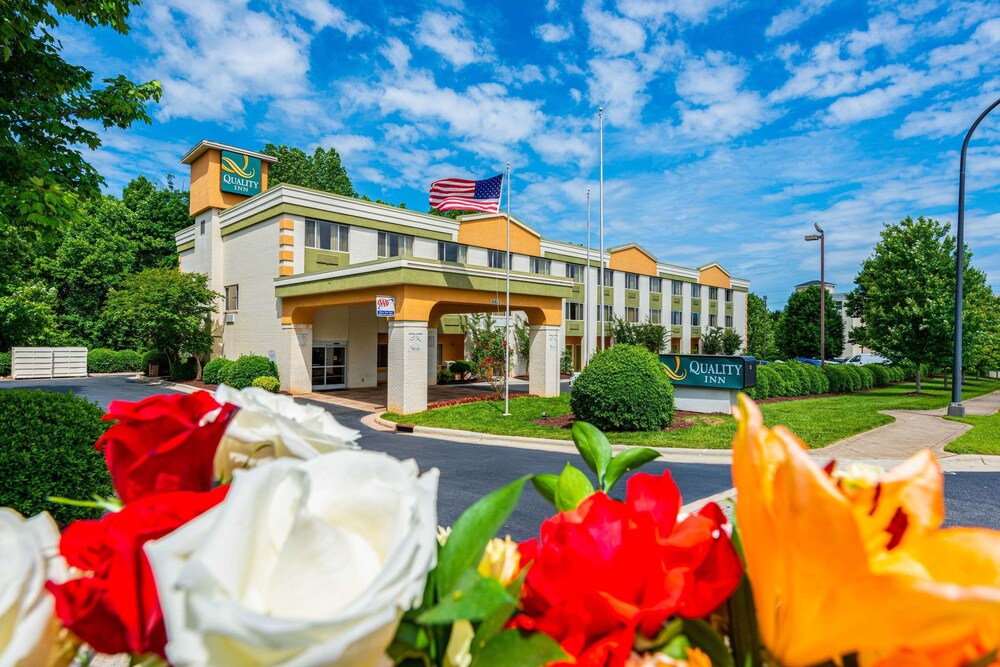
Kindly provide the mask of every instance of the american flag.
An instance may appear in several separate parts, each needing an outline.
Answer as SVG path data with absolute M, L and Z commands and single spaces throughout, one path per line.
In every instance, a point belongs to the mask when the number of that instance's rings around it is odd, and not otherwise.
M 436 181 L 431 184 L 429 200 L 430 206 L 440 211 L 455 210 L 472 210 L 488 213 L 498 213 L 503 179 L 503 173 L 487 179 L 476 181 L 465 179 L 450 178 Z

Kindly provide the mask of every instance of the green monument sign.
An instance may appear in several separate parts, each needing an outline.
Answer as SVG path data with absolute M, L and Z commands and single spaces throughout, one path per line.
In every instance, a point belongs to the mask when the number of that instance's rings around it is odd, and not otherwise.
M 682 386 L 740 390 L 755 386 L 757 361 L 752 357 L 696 355 L 659 355 L 670 381 L 675 385 Z
M 261 159 L 242 154 L 228 151 L 221 151 L 221 191 L 250 196 L 259 194 L 261 190 Z

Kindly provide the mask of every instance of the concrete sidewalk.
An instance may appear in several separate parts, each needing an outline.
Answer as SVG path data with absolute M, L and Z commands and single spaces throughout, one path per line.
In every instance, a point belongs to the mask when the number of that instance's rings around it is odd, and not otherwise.
M 845 459 L 886 459 L 899 460 L 907 458 L 921 449 L 929 448 L 941 459 L 956 456 L 943 448 L 972 427 L 963 423 L 942 419 L 948 413 L 945 408 L 934 410 L 887 410 L 881 412 L 894 418 L 895 422 L 848 438 L 816 451 L 832 458 Z M 968 415 L 992 415 L 1000 410 L 1000 391 L 964 401 Z

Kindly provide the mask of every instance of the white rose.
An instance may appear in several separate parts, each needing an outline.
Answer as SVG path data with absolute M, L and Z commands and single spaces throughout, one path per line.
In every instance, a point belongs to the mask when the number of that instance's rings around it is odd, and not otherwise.
M 262 459 L 290 457 L 306 459 L 336 450 L 357 447 L 355 442 L 360 436 L 360 432 L 342 425 L 326 410 L 318 406 L 299 403 L 287 396 L 278 395 L 259 388 L 250 387 L 240 391 L 221 384 L 214 394 L 219 403 L 232 403 L 240 408 L 228 426 L 215 454 L 215 474 L 220 481 L 229 482 L 234 469 L 251 467 Z
M 374 452 L 344 450 L 305 460 L 281 459 L 255 469 L 238 471 L 225 501 L 166 537 L 146 545 L 163 610 L 168 638 L 166 653 L 172 665 L 310 666 L 378 664 L 394 635 L 401 612 L 418 604 L 436 557 L 436 521 L 437 469 L 418 476 L 417 464 Z
M 63 581 L 66 575 L 65 561 L 58 555 L 59 530 L 52 518 L 45 512 L 27 520 L 11 508 L 0 508 L 0 667 L 26 667 L 46 664 L 55 642 L 59 624 L 54 615 L 55 601 L 44 586 L 48 579 Z

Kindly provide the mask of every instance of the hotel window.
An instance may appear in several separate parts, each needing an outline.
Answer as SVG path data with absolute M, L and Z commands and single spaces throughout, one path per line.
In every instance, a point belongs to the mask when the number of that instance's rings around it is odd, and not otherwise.
M 733 316 L 731 315 L 726 315 L 725 318 L 725 327 L 730 329 L 733 328 Z
M 709 326 L 712 327 L 717 327 L 718 325 L 718 315 L 716 314 L 710 314 L 709 317 Z
M 725 292 L 725 301 L 730 303 L 733 302 L 733 290 L 731 289 L 726 289 Z
M 534 257 L 530 257 L 530 269 L 531 273 L 546 275 L 551 274 L 551 262 L 549 259 Z
M 682 288 L 683 284 L 682 281 L 675 280 L 671 280 L 671 292 L 673 296 L 682 296 Z
M 378 256 L 381 258 L 408 256 L 412 256 L 413 236 L 399 234 L 386 232 L 378 232 Z
M 662 311 L 659 309 L 650 309 L 649 314 L 649 320 L 651 324 L 662 324 Z
M 567 301 L 565 305 L 566 319 L 576 321 L 584 319 L 584 308 L 582 303 L 576 302 L 569 302 Z
M 701 285 L 697 284 L 691 284 L 691 294 L 692 298 L 701 298 Z
M 497 268 L 502 269 L 506 267 L 506 251 L 495 250 L 493 249 L 488 249 L 488 266 L 492 268 Z
M 691 326 L 700 326 L 700 313 L 696 311 L 691 313 Z
M 638 315 L 639 309 L 636 307 L 625 307 L 625 321 L 630 323 L 634 323 L 638 322 Z
M 225 287 L 225 311 L 238 311 L 238 303 L 239 285 L 230 285 Z
M 438 258 L 440 261 L 456 263 L 467 263 L 467 246 L 461 244 L 446 242 L 438 242 Z
M 349 226 L 308 219 L 305 222 L 305 247 L 342 252 L 348 252 Z
M 610 269 L 604 269 L 603 274 L 603 281 L 601 284 L 606 287 L 613 287 L 614 283 L 613 274 L 614 276 L 614 271 Z
M 571 279 L 577 283 L 582 283 L 584 274 L 584 266 L 579 264 L 570 263 L 566 263 L 565 267 L 566 269 L 566 277 Z
M 204 236 L 206 229 L 206 221 L 207 220 L 203 219 L 200 222 L 200 234 Z
M 683 322 L 683 315 L 682 311 L 676 310 L 671 310 L 671 325 L 676 326 L 681 326 Z
M 709 299 L 712 300 L 717 300 L 718 298 L 718 288 L 716 287 L 710 287 L 709 290 Z
M 662 282 L 661 278 L 657 277 L 650 277 L 650 293 L 662 293 Z
M 600 315 L 600 308 L 598 308 L 598 320 L 610 321 L 614 319 L 613 306 L 611 305 L 604 305 L 604 315 L 603 319 Z
M 625 273 L 625 277 L 626 283 L 625 285 L 626 289 L 639 290 L 639 278 L 638 274 L 632 273 Z

